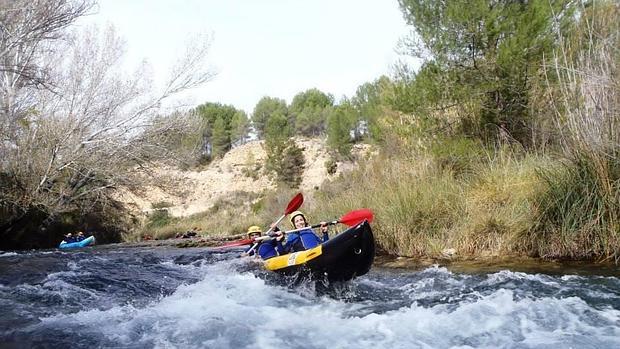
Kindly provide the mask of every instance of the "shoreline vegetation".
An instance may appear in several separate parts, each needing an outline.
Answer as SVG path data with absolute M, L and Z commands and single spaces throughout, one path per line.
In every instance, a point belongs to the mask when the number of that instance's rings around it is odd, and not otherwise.
M 383 76 L 359 86 L 354 96 L 340 99 L 314 88 L 298 93 L 290 104 L 278 97 L 263 97 L 250 116 L 233 106 L 207 102 L 189 111 L 162 116 L 157 108 L 166 92 L 145 108 L 132 109 L 139 100 L 94 100 L 87 87 L 102 86 L 114 91 L 119 80 L 90 81 L 103 75 L 94 74 L 75 89 L 66 83 L 85 76 L 59 71 L 65 80 L 49 80 L 50 85 L 68 87 L 51 95 L 35 89 L 30 75 L 16 76 L 20 90 L 5 88 L 0 104 L 5 122 L 0 125 L 5 140 L 0 146 L 4 158 L 0 162 L 0 249 L 53 247 L 66 230 L 96 230 L 98 242 L 162 240 L 196 228 L 204 238 L 242 235 L 249 225 L 269 226 L 299 187 L 303 173 L 308 170 L 303 148 L 295 141 L 300 137 L 323 138 L 331 152 L 323 170 L 333 175 L 343 161 L 355 162 L 356 166 L 308 192 L 303 209 L 311 221 L 328 220 L 360 207 L 371 208 L 376 215 L 372 226 L 379 249 L 386 255 L 432 261 L 528 259 L 555 261 L 591 261 L 603 265 L 620 262 L 620 54 L 620 6 L 614 1 L 562 1 L 534 0 L 526 3 L 477 1 L 475 6 L 456 1 L 432 2 L 398 0 L 403 16 L 416 34 L 403 42 L 405 52 L 424 62 L 417 71 L 403 64 L 395 67 L 393 76 Z M 165 202 L 154 203 L 148 216 L 136 215 L 114 195 L 120 189 L 138 193 L 153 184 L 174 190 L 174 183 L 164 183 L 153 169 L 167 165 L 182 169 L 200 169 L 215 165 L 229 150 L 254 138 L 264 141 L 265 159 L 249 159 L 244 173 L 250 178 L 268 178 L 277 188 L 254 192 L 237 192 L 220 199 L 206 211 L 183 218 L 171 216 Z M 75 1 L 82 6 L 69 8 L 63 26 L 83 14 L 90 1 Z M 371 144 L 369 155 L 357 159 L 351 151 L 354 144 Z M 68 28 L 52 24 L 49 29 L 56 39 Z M 26 105 L 6 104 L 26 95 L 33 96 Z M 182 79 L 199 85 L 213 76 L 205 72 L 196 80 Z M 99 69 L 108 59 L 89 60 Z M 44 55 L 26 63 L 35 68 Z M 20 56 L 18 51 L 7 50 L 4 55 Z M 192 77 L 193 67 L 179 73 Z M 82 101 L 84 109 L 75 108 L 75 101 Z M 145 97 L 136 89 L 131 96 Z M 46 43 L 52 35 L 39 38 Z
M 567 260 L 554 260 L 516 255 L 493 256 L 481 255 L 464 257 L 450 256 L 442 256 L 437 258 L 423 257 L 406 257 L 391 255 L 379 250 L 374 263 L 375 267 L 390 269 L 419 270 L 434 266 L 447 269 L 452 272 L 465 273 L 476 273 L 485 272 L 492 273 L 507 270 L 518 272 L 551 274 L 556 273 L 564 275 L 567 271 L 571 274 L 580 275 L 620 276 L 617 264 L 611 261 L 602 262 Z M 214 248 L 231 239 L 242 238 L 238 235 L 233 237 L 213 238 L 194 237 L 185 239 L 181 238 L 173 238 L 162 240 L 150 240 L 135 242 L 124 242 L 106 245 L 107 248 L 200 248 Z

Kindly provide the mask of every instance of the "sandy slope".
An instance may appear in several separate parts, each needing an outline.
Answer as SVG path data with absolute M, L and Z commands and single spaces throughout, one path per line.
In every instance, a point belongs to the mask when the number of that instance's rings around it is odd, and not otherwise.
M 174 185 L 174 192 L 165 192 L 158 188 L 150 187 L 139 196 L 128 193 L 122 194 L 122 200 L 132 205 L 138 210 L 144 212 L 151 211 L 153 203 L 167 202 L 173 205 L 168 210 L 173 216 L 186 216 L 205 211 L 213 205 L 217 199 L 237 191 L 254 192 L 259 193 L 266 189 L 275 188 L 274 184 L 268 177 L 261 174 L 256 180 L 243 174 L 265 163 L 264 141 L 253 141 L 237 147 L 228 152 L 223 159 L 213 162 L 206 168 L 200 171 L 181 171 L 176 169 L 160 170 Z M 305 193 L 310 192 L 316 187 L 320 186 L 325 179 L 332 178 L 326 173 L 325 163 L 329 158 L 324 139 L 297 139 L 298 145 L 304 148 L 304 153 L 306 165 L 300 190 Z M 343 164 L 339 163 L 337 175 L 343 170 L 350 169 L 354 164 Z M 359 146 L 354 150 L 365 152 L 368 146 Z

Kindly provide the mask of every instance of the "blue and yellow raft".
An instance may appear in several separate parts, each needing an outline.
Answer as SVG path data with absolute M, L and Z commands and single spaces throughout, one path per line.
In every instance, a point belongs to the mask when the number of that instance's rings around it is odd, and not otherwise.
M 316 247 L 303 251 L 296 252 L 271 258 L 264 262 L 265 268 L 268 270 L 290 275 L 303 271 L 309 272 L 314 275 L 321 277 L 325 276 L 328 281 L 347 281 L 367 273 L 370 269 L 373 263 L 375 255 L 375 245 L 373 233 L 368 222 L 363 221 Z

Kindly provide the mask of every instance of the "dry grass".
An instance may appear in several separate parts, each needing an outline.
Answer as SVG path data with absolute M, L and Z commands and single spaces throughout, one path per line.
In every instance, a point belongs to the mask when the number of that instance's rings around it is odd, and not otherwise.
M 466 214 L 461 222 L 454 229 L 463 236 L 459 240 L 459 250 L 473 254 L 479 253 L 483 249 L 487 254 L 498 255 L 517 250 L 522 250 L 520 236 L 531 228 L 534 223 L 534 202 L 539 192 L 544 191 L 544 182 L 537 176 L 537 170 L 542 166 L 547 166 L 551 163 L 549 159 L 532 155 L 517 156 L 507 149 L 498 151 L 495 158 L 483 163 L 479 163 L 475 170 L 476 176 L 468 183 L 465 195 L 466 201 Z
M 321 204 L 313 208 L 313 216 L 329 217 L 362 207 L 370 207 L 375 213 L 376 219 L 373 225 L 378 244 L 389 253 L 406 256 L 439 256 L 445 249 L 454 248 L 461 254 L 497 254 L 509 250 L 515 250 L 516 238 L 520 232 L 525 231 L 533 224 L 531 203 L 542 182 L 536 175 L 536 169 L 545 159 L 533 157 L 519 158 L 508 150 L 500 149 L 494 157 L 468 163 L 468 176 L 458 174 L 440 158 L 420 155 L 407 161 L 401 157 L 387 158 L 380 156 L 362 165 L 360 169 L 347 177 L 323 186 Z
M 542 173 L 550 188 L 540 199 L 541 210 L 536 228 L 530 234 L 533 249 L 540 255 L 553 258 L 600 259 L 620 259 L 620 113 L 620 89 L 618 64 L 620 60 L 620 7 L 614 1 L 594 1 L 588 8 L 584 8 L 580 22 L 573 37 L 566 38 L 547 70 L 556 77 L 549 84 L 549 89 L 554 94 L 555 122 L 561 132 L 564 155 L 563 167 L 549 168 Z
M 223 236 L 244 235 L 250 225 L 258 225 L 267 230 L 275 218 L 281 216 L 288 203 L 295 193 L 289 190 L 279 190 L 266 192 L 261 194 L 245 192 L 234 192 L 220 199 L 207 211 L 182 218 L 168 216 L 163 209 L 151 214 L 139 230 L 124 237 L 125 241 L 137 241 L 147 235 L 155 239 L 164 239 L 171 238 L 178 234 L 193 230 L 197 230 L 200 236 Z

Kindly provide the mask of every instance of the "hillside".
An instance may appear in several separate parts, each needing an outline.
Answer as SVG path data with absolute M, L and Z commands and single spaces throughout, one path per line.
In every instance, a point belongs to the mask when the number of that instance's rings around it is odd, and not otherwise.
M 264 148 L 264 142 L 259 140 L 246 143 L 231 150 L 220 160 L 216 160 L 203 169 L 182 171 L 177 169 L 160 169 L 156 172 L 166 178 L 166 183 L 172 183 L 171 188 L 165 191 L 157 187 L 147 187 L 140 196 L 126 192 L 121 196 L 121 200 L 142 212 L 150 212 L 153 208 L 153 204 L 159 204 L 166 203 L 170 214 L 177 217 L 187 216 L 208 210 L 218 199 L 239 191 L 259 193 L 266 189 L 273 189 L 275 185 L 270 178 L 262 173 L 262 169 L 266 156 Z M 296 141 L 303 148 L 306 164 L 300 191 L 310 194 L 314 188 L 320 186 L 323 181 L 337 176 L 344 171 L 350 170 L 355 164 L 338 162 L 337 173 L 331 176 L 326 172 L 325 163 L 329 158 L 324 139 L 311 139 L 303 138 Z M 370 148 L 366 145 L 357 145 L 353 148 L 354 153 L 364 153 Z M 253 178 L 250 174 L 258 168 L 258 175 Z

